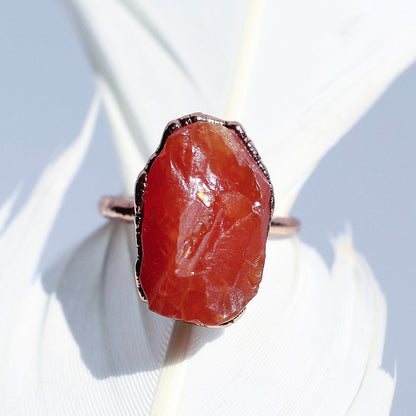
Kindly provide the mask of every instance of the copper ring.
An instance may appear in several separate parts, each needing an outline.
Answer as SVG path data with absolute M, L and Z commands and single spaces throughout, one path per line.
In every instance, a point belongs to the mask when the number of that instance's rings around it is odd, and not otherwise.
M 261 273 L 255 275 L 257 280 L 248 284 L 250 293 L 239 303 L 232 298 L 232 312 L 213 318 L 199 318 L 198 311 L 194 317 L 179 315 L 175 312 L 166 312 L 157 308 L 153 309 L 151 303 L 155 297 L 148 298 L 146 290 L 152 290 L 148 285 L 145 289 L 142 278 L 143 242 L 142 224 L 145 213 L 145 191 L 149 188 L 148 177 L 153 164 L 166 145 L 168 138 L 177 131 L 194 123 L 208 123 L 216 125 L 220 128 L 225 128 L 233 131 L 232 135 L 239 139 L 257 166 L 255 169 L 259 168 L 263 178 L 263 185 L 269 188 L 270 199 L 267 210 L 268 214 L 268 221 L 262 223 L 265 228 L 269 224 L 268 230 L 263 227 L 263 239 L 268 236 L 285 237 L 295 234 L 300 228 L 300 223 L 298 219 L 290 217 L 286 218 L 278 217 L 273 217 L 274 201 L 274 193 L 269 174 L 252 142 L 247 136 L 243 128 L 239 123 L 225 121 L 200 113 L 196 113 L 171 121 L 165 128 L 160 145 L 137 178 L 135 189 L 135 201 L 118 197 L 106 196 L 101 199 L 99 207 L 101 212 L 105 217 L 127 223 L 134 223 L 135 227 L 138 252 L 135 269 L 136 282 L 138 293 L 142 300 L 149 303 L 149 308 L 162 315 L 200 325 L 216 327 L 223 327 L 232 323 L 241 316 L 247 303 L 258 290 L 258 285 L 261 279 Z M 158 296 L 167 297 L 167 289 L 157 285 Z M 257 260 L 252 262 L 244 258 L 243 264 L 250 263 L 253 268 L 264 266 L 258 266 Z M 195 298 L 192 298 L 192 313 L 195 313 Z M 152 273 L 151 281 L 153 286 L 155 277 Z M 234 308 L 234 303 L 242 306 Z M 165 228 L 162 224 L 161 232 Z M 233 283 L 233 290 L 237 287 Z M 210 267 L 205 270 L 212 271 Z M 155 223 L 156 229 L 159 224 Z M 156 235 L 152 230 L 151 234 Z M 222 188 L 218 192 L 223 192 Z M 264 250 L 262 255 L 264 260 Z M 166 254 L 166 251 L 160 251 Z

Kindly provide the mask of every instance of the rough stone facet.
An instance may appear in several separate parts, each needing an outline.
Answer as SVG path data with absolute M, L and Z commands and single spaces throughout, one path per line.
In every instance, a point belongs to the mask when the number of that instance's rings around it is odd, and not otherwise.
M 270 183 L 241 139 L 235 131 L 222 125 L 205 122 L 196 122 L 174 131 L 166 140 L 164 146 L 149 168 L 142 206 L 140 284 L 151 310 L 160 314 L 200 325 L 217 326 L 231 320 L 238 315 L 257 292 L 261 280 L 265 257 L 265 245 L 269 228 L 272 192 Z

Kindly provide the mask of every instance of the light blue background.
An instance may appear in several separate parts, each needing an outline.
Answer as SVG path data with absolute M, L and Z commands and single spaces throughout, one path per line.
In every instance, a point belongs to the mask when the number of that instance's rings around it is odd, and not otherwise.
M 416 258 L 414 240 L 416 229 L 415 165 L 416 143 L 415 103 L 416 91 L 416 66 L 412 66 L 401 76 L 362 119 L 325 158 L 305 186 L 292 212 L 303 220 L 301 238 L 315 247 L 330 264 L 333 253 L 328 239 L 343 230 L 346 223 L 351 224 L 356 248 L 367 258 L 387 298 L 388 310 L 388 323 L 384 359 L 384 367 L 392 372 L 397 359 L 398 379 L 392 414 L 398 416 L 415 414 L 416 341 L 415 328 Z M 94 77 L 79 40 L 61 3 L 50 0 L 40 0 L 36 2 L 3 0 L 0 16 L 0 201 L 4 201 L 20 183 L 24 186 L 17 205 L 22 204 L 45 165 L 56 157 L 77 135 L 94 92 Z M 42 266 L 104 222 L 96 208 L 99 197 L 104 194 L 118 194 L 121 189 L 121 179 L 105 119 L 101 115 L 96 136 L 83 167 L 69 190 L 68 202 L 61 211 L 42 260 Z

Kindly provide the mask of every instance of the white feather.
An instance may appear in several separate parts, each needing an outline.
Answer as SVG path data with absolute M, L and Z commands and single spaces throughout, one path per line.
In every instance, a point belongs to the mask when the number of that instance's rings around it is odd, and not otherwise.
M 259 150 L 269 170 L 276 190 L 278 214 L 287 214 L 301 186 L 322 156 L 364 113 L 401 71 L 413 61 L 416 55 L 416 4 L 412 1 L 381 2 L 377 0 L 365 0 L 357 2 L 322 0 L 311 2 L 300 0 L 285 3 L 267 0 L 210 1 L 209 9 L 189 0 L 177 2 L 166 0 L 149 1 L 137 0 L 70 0 L 95 67 L 121 110 L 126 126 L 146 160 L 158 143 L 163 129 L 169 120 L 194 111 L 203 111 L 221 117 L 234 118 L 243 123 Z M 126 178 L 126 191 L 131 192 L 138 170 L 138 166 L 131 166 L 131 177 Z M 122 162 L 129 152 L 118 145 Z
M 19 195 L 21 190 L 19 186 L 12 194 L 3 204 L 0 208 L 0 236 L 6 223 L 10 216 L 12 210 Z
M 14 413 L 22 397 L 32 391 L 42 391 L 42 383 L 39 378 L 41 373 L 41 362 L 44 358 L 42 326 L 48 317 L 48 307 L 50 300 L 42 287 L 41 281 L 37 274 L 37 268 L 42 252 L 66 191 L 78 169 L 87 151 L 98 112 L 99 101 L 98 94 L 92 102 L 90 110 L 80 135 L 59 158 L 46 168 L 28 199 L 0 236 L 0 286 L 1 290 L 0 311 L 2 319 L 0 321 L 0 363 L 1 385 L 0 402 L 2 407 L 0 413 L 5 414 Z M 11 203 L 16 196 L 16 192 L 3 206 L 1 211 L 6 212 L 10 210 Z M 22 410 L 16 413 L 23 414 Z
M 388 414 L 395 382 L 380 367 L 385 325 L 385 303 L 378 286 L 364 261 L 354 250 L 348 236 L 336 242 L 336 258 L 332 275 L 316 252 L 296 239 L 273 240 L 268 243 L 268 261 L 261 290 L 239 322 L 224 330 L 202 328 L 169 320 L 152 313 L 137 298 L 131 267 L 135 254 L 131 227 L 112 223 L 100 229 L 64 260 L 19 293 L 19 302 L 12 298 L 15 311 L 12 330 L 8 332 L 8 344 L 14 348 L 3 350 L 2 378 L 7 381 L 2 401 L 8 414 L 20 414 L 30 407 L 34 414 L 118 414 L 193 415 L 224 414 L 329 415 L 360 414 L 358 409 L 367 409 L 366 414 Z M 10 308 L 10 302 L 5 298 L 0 306 Z
M 268 241 L 265 273 L 259 294 L 248 307 L 245 315 L 232 327 L 220 330 L 181 324 L 151 313 L 137 298 L 132 269 L 135 256 L 133 227 L 111 223 L 100 229 L 54 267 L 34 280 L 38 259 L 65 190 L 83 156 L 88 138 L 78 140 L 43 176 L 28 203 L 5 230 L 0 241 L 1 286 L 6 283 L 16 291 L 1 291 L 0 313 L 14 318 L 1 329 L 1 411 L 5 414 L 32 414 L 215 415 L 359 415 L 388 415 L 396 381 L 380 368 L 387 312 L 383 296 L 365 261 L 355 252 L 348 234 L 335 241 L 335 262 L 331 273 L 315 251 L 295 238 Z M 157 144 L 167 120 L 195 111 L 240 118 L 262 154 L 274 180 L 281 213 L 287 213 L 301 184 L 322 155 L 358 119 L 384 89 L 415 56 L 414 2 L 381 2 L 370 0 L 355 3 L 325 0 L 310 2 L 211 1 L 208 8 L 191 1 L 71 0 L 74 15 L 97 72 L 123 168 L 127 193 L 132 191 L 135 177 Z M 25 265 L 18 254 L 23 248 L 31 253 Z M 48 190 L 58 188 L 45 202 L 45 182 Z M 57 181 L 57 171 L 67 179 Z
M 38 262 L 67 188 L 71 182 L 79 167 L 88 148 L 98 111 L 99 99 L 97 94 L 92 103 L 91 108 L 83 128 L 79 136 L 61 157 L 47 167 L 38 181 L 35 188 L 21 209 L 1 236 L 0 241 L 0 265 L 1 277 L 0 284 L 4 283 L 4 276 L 10 275 L 15 276 L 14 281 L 32 278 L 35 274 Z

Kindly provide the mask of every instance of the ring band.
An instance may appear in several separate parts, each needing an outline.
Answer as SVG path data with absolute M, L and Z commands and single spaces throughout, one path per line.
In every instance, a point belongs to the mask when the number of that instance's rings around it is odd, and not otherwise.
M 134 223 L 135 217 L 135 209 L 133 200 L 109 196 L 105 196 L 100 200 L 99 207 L 101 214 L 109 219 L 116 220 L 127 223 Z M 291 217 L 274 217 L 271 219 L 269 235 L 271 236 L 282 237 L 294 235 L 300 230 L 301 226 L 300 222 L 297 218 Z

